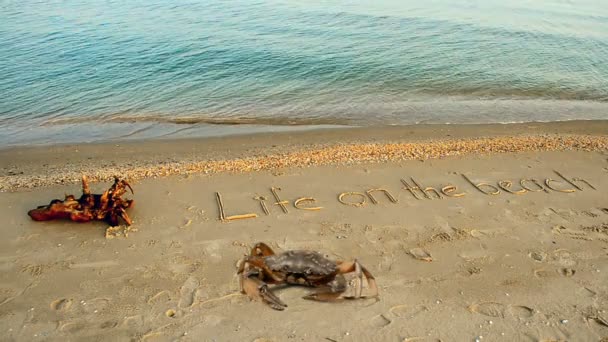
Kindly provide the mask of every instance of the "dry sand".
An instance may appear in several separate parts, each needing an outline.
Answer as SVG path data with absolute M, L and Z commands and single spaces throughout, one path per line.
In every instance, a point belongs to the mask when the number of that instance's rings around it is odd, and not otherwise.
M 1 150 L 3 191 L 0 195 L 0 213 L 5 218 L 0 245 L 0 330 L 3 340 L 33 341 L 37 340 L 262 341 L 475 341 L 597 341 L 608 338 L 608 163 L 606 122 L 579 123 L 365 129 L 250 136 L 208 140 L 136 143 L 46 147 Z M 422 144 L 436 142 L 467 144 L 484 136 L 489 144 L 508 145 L 508 141 L 535 141 L 534 147 L 520 152 L 465 153 L 436 159 L 355 160 L 347 165 L 280 166 L 249 172 L 197 172 L 133 180 L 135 207 L 129 211 L 134 223 L 129 234 L 105 238 L 105 223 L 32 222 L 25 212 L 66 193 L 80 194 L 79 185 L 67 177 L 62 185 L 51 185 L 57 172 L 77 172 L 105 164 L 109 167 L 151 168 L 161 160 L 172 159 L 175 165 L 319 151 L 340 144 Z M 278 251 L 313 248 L 335 259 L 357 259 L 373 273 L 380 287 L 380 298 L 320 304 L 300 298 L 311 290 L 292 286 L 275 291 L 290 306 L 281 313 L 239 294 L 235 264 L 255 241 L 265 241 Z M 468 183 L 463 174 L 476 183 L 510 181 L 515 192 L 521 179 L 536 179 L 547 192 L 484 194 Z M 403 187 L 402 179 L 412 184 L 411 177 L 424 187 L 442 188 L 453 184 L 463 196 L 438 199 L 416 198 Z M 340 193 L 386 188 L 398 203 L 377 191 L 375 205 L 367 195 L 345 195 L 344 203 L 366 199 L 362 206 L 346 205 L 338 200 Z M 227 215 L 257 213 L 258 218 L 220 222 L 215 193 L 221 192 Z M 321 210 L 310 211 L 294 208 L 295 199 L 313 196 Z M 588 141 L 591 145 L 552 149 L 538 141 Z M 288 204 L 286 214 L 273 202 L 272 186 Z M 556 170 L 569 179 L 580 177 L 591 183 L 574 182 L 579 189 L 561 179 Z M 265 196 L 271 215 L 265 215 L 255 197 Z M 335 151 L 362 151 L 352 145 L 342 146 Z M 96 192 L 106 189 L 108 182 L 92 184 Z M 429 253 L 432 262 L 414 257 L 420 253 Z M 39 179 L 35 186 L 21 184 L 26 180 Z M 549 190 L 544 182 L 550 177 L 549 185 L 560 191 Z M 530 181 L 523 183 L 536 190 Z

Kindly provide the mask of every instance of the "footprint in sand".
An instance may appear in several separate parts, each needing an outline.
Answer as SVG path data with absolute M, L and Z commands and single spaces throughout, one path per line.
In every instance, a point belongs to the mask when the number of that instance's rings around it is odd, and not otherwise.
M 80 302 L 80 309 L 83 313 L 88 314 L 96 314 L 107 308 L 110 303 L 110 299 L 104 298 L 94 298 L 92 299 L 84 300 Z
M 196 294 L 196 291 L 199 286 L 199 281 L 193 277 L 189 277 L 182 286 L 180 290 L 180 297 L 178 306 L 181 308 L 187 308 L 191 306 L 194 302 Z
M 535 272 L 534 273 L 535 277 L 540 278 L 549 278 L 556 275 L 555 274 L 555 273 L 551 271 L 548 271 L 544 269 L 538 269 L 533 271 Z
M 397 305 L 390 308 L 389 311 L 392 314 L 397 317 L 413 318 L 423 312 L 430 310 L 426 306 L 422 305 L 413 306 L 409 306 L 404 304 L 400 305 Z
M 60 322 L 58 329 L 60 331 L 70 333 L 76 333 L 82 330 L 87 326 L 84 322 L 72 321 L 68 321 L 66 322 Z
M 529 307 L 525 306 L 510 306 L 508 310 L 512 316 L 523 319 L 532 317 L 534 315 L 535 311 L 535 310 Z
M 121 326 L 125 327 L 129 329 L 134 330 L 144 325 L 145 323 L 144 317 L 141 315 L 136 315 L 132 316 L 128 316 L 124 318 L 121 324 Z
M 501 303 L 493 302 L 485 302 L 483 303 L 473 304 L 468 307 L 469 311 L 483 315 L 491 317 L 504 317 L 505 311 L 505 305 Z
M 507 313 L 516 318 L 531 318 L 534 314 L 535 310 L 531 308 L 526 306 L 512 305 L 506 305 L 501 303 L 495 302 L 483 302 L 485 303 L 474 304 L 469 306 L 469 310 L 472 312 L 491 317 L 502 317 L 504 318 Z
M 373 326 L 377 328 L 381 328 L 390 324 L 391 322 L 391 320 L 387 318 L 383 315 L 377 315 L 370 320 L 370 322 Z
M 43 272 L 44 274 L 45 268 L 48 268 L 48 266 L 42 265 L 27 265 L 22 268 L 21 272 L 30 274 L 32 277 L 36 277 L 41 276 Z
M 72 304 L 72 299 L 68 299 L 62 298 L 63 299 L 58 299 L 52 302 L 51 301 L 50 307 L 52 310 L 59 311 L 65 311 L 69 310 Z
M 146 303 L 153 305 L 161 303 L 169 302 L 171 300 L 171 296 L 169 292 L 164 290 L 162 290 L 149 298 Z
M 8 288 L 0 288 L 0 305 L 2 305 L 8 302 L 14 298 L 17 292 L 15 290 Z
M 577 262 L 571 252 L 567 250 L 563 249 L 560 249 L 553 251 L 551 255 L 551 261 L 553 264 L 557 264 L 562 266 L 565 267 L 570 267 L 574 266 L 578 263 Z
M 118 324 L 118 322 L 114 321 L 105 321 L 107 322 L 103 322 L 100 326 L 101 329 L 110 329 L 116 327 Z

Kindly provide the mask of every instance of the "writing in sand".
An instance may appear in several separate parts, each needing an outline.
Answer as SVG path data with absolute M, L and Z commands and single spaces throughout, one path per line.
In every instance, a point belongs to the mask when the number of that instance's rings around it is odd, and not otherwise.
M 463 197 L 469 195 L 466 188 L 478 194 L 494 196 L 504 193 L 512 195 L 522 195 L 529 192 L 560 193 L 570 193 L 587 190 L 597 190 L 591 183 L 584 179 L 576 177 L 568 177 L 558 171 L 554 171 L 556 178 L 521 178 L 517 181 L 509 180 L 499 180 L 494 183 L 486 182 L 479 182 L 464 174 L 461 174 L 466 186 L 461 189 L 456 185 L 448 183 L 437 186 L 423 186 L 424 182 L 417 180 L 412 177 L 399 179 L 403 187 L 398 191 L 405 191 L 411 200 L 428 200 Z M 270 216 L 270 208 L 276 207 L 285 214 L 289 214 L 289 208 L 293 206 L 297 210 L 318 211 L 324 208 L 318 204 L 318 200 L 311 196 L 299 197 L 291 201 L 283 199 L 280 194 L 281 188 L 271 186 L 270 191 L 272 198 L 262 196 L 257 196 L 252 199 L 258 203 L 260 212 Z M 338 194 L 337 199 L 340 204 L 347 206 L 362 207 L 368 204 L 378 205 L 383 197 L 388 201 L 395 204 L 399 202 L 393 190 L 384 188 L 373 188 L 356 191 L 349 191 Z M 250 212 L 239 214 L 227 215 L 226 203 L 221 194 L 216 191 L 216 198 L 219 214 L 219 219 L 224 222 L 240 219 L 250 219 L 258 217 L 258 213 Z

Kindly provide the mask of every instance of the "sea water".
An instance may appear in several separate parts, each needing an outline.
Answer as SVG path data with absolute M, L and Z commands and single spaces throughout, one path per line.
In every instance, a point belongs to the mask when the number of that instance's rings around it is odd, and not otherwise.
M 425 0 L 361 0 L 353 1 L 239 0 L 131 0 L 9 1 L 0 1 L 0 146 L 214 135 L 303 128 L 345 126 L 398 125 L 422 123 L 492 123 L 586 119 L 608 119 L 608 2 L 595 0 Z

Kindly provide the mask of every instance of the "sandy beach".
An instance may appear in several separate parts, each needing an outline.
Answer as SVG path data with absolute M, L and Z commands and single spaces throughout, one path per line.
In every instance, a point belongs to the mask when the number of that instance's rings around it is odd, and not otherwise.
M 219 138 L 27 147 L 0 150 L 0 212 L 4 218 L 0 248 L 0 328 L 2 340 L 13 341 L 545 341 L 608 341 L 608 121 L 493 125 L 432 125 L 321 130 L 292 133 L 257 134 Z M 374 274 L 380 290 L 379 298 L 322 303 L 301 299 L 313 289 L 292 286 L 278 288 L 275 292 L 288 306 L 284 312 L 276 311 L 239 293 L 236 263 L 259 240 L 267 243 L 278 252 L 295 249 L 314 249 L 336 260 L 357 260 Z M 108 188 L 114 175 L 128 179 L 134 189 L 135 206 L 128 210 L 134 225 L 107 232 L 107 223 L 33 222 L 26 211 L 67 194 L 80 195 L 80 175 L 89 175 L 94 193 Z M 225 216 L 256 214 L 255 218 L 221 221 L 216 194 L 221 194 Z M 270 213 L 263 212 L 261 196 Z

